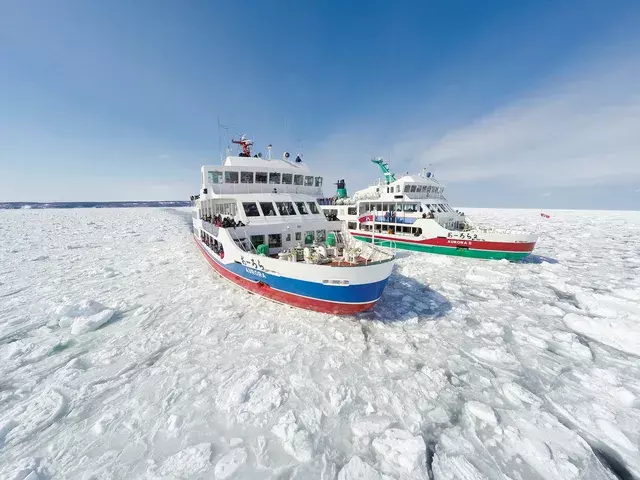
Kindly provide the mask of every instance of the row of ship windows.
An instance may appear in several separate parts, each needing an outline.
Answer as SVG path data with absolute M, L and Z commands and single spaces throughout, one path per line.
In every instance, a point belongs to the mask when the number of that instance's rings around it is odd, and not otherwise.
M 235 171 L 208 171 L 208 177 L 209 183 L 214 184 L 230 183 L 237 184 L 237 183 L 250 184 L 254 183 L 261 184 L 276 184 L 293 185 L 313 187 L 322 187 L 322 177 L 317 177 L 286 173 L 270 172 L 253 172 L 243 171 L 239 172 Z
M 314 230 L 304 232 L 304 244 L 311 244 L 315 242 L 321 243 L 326 240 L 326 230 Z M 268 234 L 267 237 L 269 248 L 278 248 L 282 247 L 283 238 L 283 234 Z M 250 241 L 256 249 L 260 245 L 265 243 L 265 235 L 250 235 Z M 303 242 L 303 232 L 295 232 L 294 234 L 290 233 L 284 234 L 284 240 L 288 243 L 292 241 L 292 235 L 295 235 L 295 242 Z
M 280 216 L 295 215 L 321 214 L 316 202 L 243 202 L 243 208 L 247 217 L 267 216 L 271 216 L 282 215 Z M 257 208 L 259 204 L 260 209 Z
M 361 213 L 372 211 L 377 211 L 381 212 L 394 211 L 398 212 L 401 211 L 414 213 L 419 211 L 423 211 L 419 204 L 399 203 L 367 203 L 363 202 L 359 204 Z M 431 211 L 441 213 L 454 211 L 451 207 L 445 204 L 426 204 L 425 206 Z
M 404 193 L 417 193 L 438 194 L 442 194 L 444 189 L 443 187 L 438 187 L 426 185 L 405 184 L 404 189 Z M 395 185 L 395 192 L 400 194 L 401 190 L 401 185 Z M 390 185 L 387 189 L 387 193 L 394 193 L 394 187 Z

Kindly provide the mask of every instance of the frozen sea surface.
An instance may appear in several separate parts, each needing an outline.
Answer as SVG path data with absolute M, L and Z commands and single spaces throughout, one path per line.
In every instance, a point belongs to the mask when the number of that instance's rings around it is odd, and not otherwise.
M 373 311 L 349 319 L 292 309 L 246 293 L 215 276 L 192 243 L 187 209 L 20 210 L 0 212 L 0 479 L 210 478 L 336 479 L 595 479 L 640 478 L 640 212 L 553 212 L 547 221 L 534 211 L 468 210 L 478 220 L 509 227 L 526 226 L 543 234 L 534 256 L 519 264 L 402 253 L 383 299 Z

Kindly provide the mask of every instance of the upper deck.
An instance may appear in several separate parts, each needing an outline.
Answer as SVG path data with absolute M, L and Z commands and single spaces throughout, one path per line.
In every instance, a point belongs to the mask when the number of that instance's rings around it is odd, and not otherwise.
M 206 165 L 201 167 L 202 187 L 201 195 L 209 193 L 214 195 L 277 193 L 302 194 L 317 197 L 322 196 L 322 177 L 311 175 L 308 167 L 303 161 L 291 161 L 284 159 L 267 159 L 256 157 L 228 156 L 222 165 Z

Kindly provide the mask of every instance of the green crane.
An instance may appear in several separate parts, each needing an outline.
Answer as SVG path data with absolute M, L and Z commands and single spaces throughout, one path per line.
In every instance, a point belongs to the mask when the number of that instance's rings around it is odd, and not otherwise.
M 377 158 L 370 159 L 372 163 L 377 164 L 383 173 L 385 177 L 386 183 L 389 184 L 394 181 L 396 181 L 395 174 L 390 171 L 388 163 L 378 156 Z

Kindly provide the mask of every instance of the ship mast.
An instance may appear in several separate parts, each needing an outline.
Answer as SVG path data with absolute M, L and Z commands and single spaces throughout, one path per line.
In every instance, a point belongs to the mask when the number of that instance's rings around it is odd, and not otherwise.
M 385 176 L 386 184 L 390 184 L 392 182 L 396 181 L 395 174 L 391 172 L 389 168 L 389 164 L 379 157 L 371 159 L 371 163 L 377 164 Z

